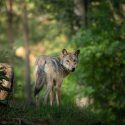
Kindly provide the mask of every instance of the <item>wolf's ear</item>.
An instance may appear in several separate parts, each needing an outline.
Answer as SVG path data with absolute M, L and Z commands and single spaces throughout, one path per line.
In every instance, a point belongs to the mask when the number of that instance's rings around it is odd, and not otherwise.
M 62 52 L 63 55 L 67 55 L 68 53 L 66 49 L 63 49 Z
M 80 50 L 79 49 L 75 51 L 75 55 L 78 57 L 80 53 Z

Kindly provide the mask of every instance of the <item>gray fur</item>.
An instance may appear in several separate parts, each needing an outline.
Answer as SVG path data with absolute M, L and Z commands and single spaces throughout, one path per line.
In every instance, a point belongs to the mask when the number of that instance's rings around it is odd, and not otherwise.
M 42 56 L 38 57 L 35 64 L 35 72 L 36 80 L 34 94 L 35 96 L 39 94 L 40 91 L 46 83 L 47 87 L 45 94 L 44 101 L 46 104 L 49 95 L 50 93 L 50 97 L 53 98 L 51 94 L 52 94 L 54 84 L 56 84 L 56 88 L 58 89 L 57 98 L 57 104 L 59 105 L 60 88 L 63 80 L 72 70 L 76 68 L 76 64 L 78 59 L 78 56 L 74 53 L 69 53 L 65 50 L 63 50 L 61 55 L 56 57 Z M 51 104 L 52 106 L 52 100 L 54 99 L 50 99 Z M 68 64 L 67 60 L 68 58 L 69 62 Z M 75 59 L 75 63 L 74 61 Z

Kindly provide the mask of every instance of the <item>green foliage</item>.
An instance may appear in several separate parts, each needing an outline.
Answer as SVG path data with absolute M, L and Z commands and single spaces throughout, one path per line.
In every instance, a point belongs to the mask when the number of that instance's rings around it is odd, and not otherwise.
M 39 7 L 39 10 L 45 12 L 43 13 L 47 12 L 52 14 L 53 16 L 54 17 L 58 20 L 62 21 L 66 23 L 71 23 L 75 17 L 75 14 L 73 13 L 74 1 L 72 0 L 67 1 L 65 0 L 59 0 L 61 1 L 55 0 L 44 0 L 40 2 L 38 0 L 34 3 Z
M 89 1 L 88 6 L 88 10 L 86 16 L 88 21 L 88 25 L 83 29 L 81 24 L 81 29 L 77 29 L 77 23 L 79 19 L 74 12 L 74 0 L 36 0 L 34 1 L 30 0 L 26 0 L 28 12 L 29 39 L 31 54 L 37 55 L 58 53 L 63 47 L 67 47 L 68 44 L 71 49 L 76 49 L 80 48 L 81 52 L 80 57 L 78 68 L 75 73 L 71 74 L 64 82 L 62 89 L 62 104 L 68 104 L 66 105 L 74 104 L 78 95 L 87 96 L 92 101 L 90 106 L 94 112 L 101 112 L 101 117 L 110 123 L 110 121 L 115 124 L 125 124 L 124 114 L 125 110 L 124 106 L 125 104 L 124 98 L 125 92 L 125 34 L 125 23 L 124 16 L 125 18 L 124 9 L 124 0 L 104 0 L 106 1 L 95 0 Z M 12 43 L 13 47 L 13 50 L 10 50 L 7 33 L 7 29 L 8 25 L 7 20 L 6 5 L 5 7 L 6 2 L 0 0 L 0 62 L 9 62 L 9 60 L 13 60 L 13 65 L 15 69 L 15 77 L 16 81 L 15 92 L 15 96 L 16 100 L 20 99 L 24 100 L 25 81 L 24 76 L 25 69 L 24 58 L 14 56 L 14 54 L 19 47 L 24 47 L 23 32 L 22 25 L 22 19 L 23 11 L 21 7 L 21 3 L 19 0 L 15 0 L 13 6 L 14 4 L 13 26 L 14 42 Z M 23 106 L 20 107 L 21 109 L 12 108 L 13 112 L 6 111 L 8 115 L 7 117 L 11 116 L 15 117 L 15 115 L 19 114 L 19 117 L 23 116 L 31 120 L 31 119 L 36 120 L 40 119 L 45 120 L 52 121 L 53 119 L 59 121 L 59 124 L 76 124 L 80 125 L 85 124 L 93 124 L 95 118 L 91 113 L 93 112 L 87 112 L 73 106 L 69 107 L 65 105 L 59 109 L 53 108 L 52 110 L 47 107 L 45 107 L 38 109 L 31 108 L 26 108 L 22 109 Z M 65 41 L 61 42 L 60 35 L 65 36 L 66 40 L 69 38 L 69 33 L 72 38 L 67 44 Z M 75 26 L 77 31 L 74 36 Z M 31 80 L 34 80 L 33 76 Z
M 76 41 L 76 45 L 81 48 L 80 60 L 78 61 L 80 62 L 78 70 L 76 74 L 77 74 L 77 82 L 84 85 L 85 86 L 85 90 L 83 91 L 84 95 L 85 95 L 92 99 L 92 108 L 97 111 L 103 111 L 104 114 L 108 116 L 105 118 L 109 121 L 115 121 L 116 124 L 122 124 L 123 122 L 124 115 L 123 114 L 124 109 L 125 111 L 124 104 L 124 100 L 125 86 L 124 81 L 125 83 L 125 76 L 124 78 L 125 70 L 125 44 L 123 40 L 116 40 L 115 36 L 110 37 L 108 33 L 107 34 L 103 33 L 97 34 L 92 31 L 96 31 L 92 29 L 90 30 L 85 30 L 78 32 L 74 38 L 73 37 L 73 41 Z M 117 120 L 120 119 L 120 121 Z
M 28 106 L 22 107 L 22 106 L 18 104 L 13 107 L 9 108 L 11 109 L 1 110 L 0 115 L 1 116 L 0 121 L 1 119 L 5 120 L 7 119 L 13 121 L 15 118 L 15 122 L 16 124 L 16 119 L 23 120 L 27 120 L 31 125 L 31 123 L 33 124 L 35 123 L 36 125 L 38 124 L 47 123 L 57 125 L 77 125 L 75 124 L 82 125 L 94 125 L 99 123 L 101 119 L 97 117 L 99 116 L 88 109 L 86 108 L 81 109 L 73 105 L 70 105 L 70 107 L 67 105 L 63 105 L 57 108 L 56 106 L 51 107 L 49 106 L 45 106 L 43 105 L 39 108 L 37 108 L 33 106 Z
M 77 76 L 76 79 L 77 83 L 80 83 L 80 85 L 84 85 L 84 89 L 83 94 L 92 99 L 91 107 L 98 112 L 102 112 L 103 114 L 103 118 L 107 119 L 107 121 L 111 121 L 115 123 L 116 124 L 124 124 L 124 117 L 123 113 L 125 110 L 124 106 L 125 102 L 124 100 L 125 86 L 124 81 L 125 83 L 125 76 L 124 78 L 125 70 L 125 40 L 123 27 L 125 26 L 125 21 L 120 18 L 122 20 L 116 20 L 114 17 L 114 13 L 118 16 L 120 17 L 120 12 L 122 16 L 121 11 L 118 11 L 120 6 L 123 2 L 124 1 L 111 1 L 111 4 L 114 10 L 113 11 L 110 5 L 107 1 L 99 2 L 98 0 L 98 4 L 94 6 L 90 6 L 89 15 L 93 17 L 87 29 L 82 29 L 78 32 L 76 34 L 71 41 L 71 42 L 75 49 L 79 47 L 81 51 L 78 71 L 76 72 Z M 119 22 L 121 21 L 122 23 Z

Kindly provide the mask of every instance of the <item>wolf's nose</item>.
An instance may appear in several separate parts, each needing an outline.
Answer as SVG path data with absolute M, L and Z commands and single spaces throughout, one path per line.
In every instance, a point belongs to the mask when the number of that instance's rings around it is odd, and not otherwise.
M 75 70 L 75 68 L 72 68 L 72 72 L 76 71 Z

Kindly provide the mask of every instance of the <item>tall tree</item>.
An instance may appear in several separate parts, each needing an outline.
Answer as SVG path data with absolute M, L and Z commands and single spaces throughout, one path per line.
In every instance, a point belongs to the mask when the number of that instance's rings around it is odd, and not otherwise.
M 79 17 L 79 22 L 78 20 L 79 26 L 83 26 L 86 27 L 88 23 L 87 13 L 88 11 L 88 0 L 74 0 L 74 10 L 75 14 Z
M 29 35 L 28 20 L 27 5 L 25 2 L 24 0 L 22 4 L 23 6 L 23 14 L 24 12 L 23 17 L 23 26 L 24 34 L 25 48 L 26 56 L 25 54 L 26 65 L 25 69 L 26 68 L 25 74 L 26 88 L 26 100 L 28 104 L 31 104 L 32 100 L 31 91 L 31 87 L 30 72 L 30 61 L 29 57 L 30 53 L 29 46 Z
M 7 28 L 8 38 L 8 42 L 10 50 L 14 49 L 13 48 L 13 39 L 14 41 L 13 34 L 13 0 L 8 0 L 6 1 L 7 15 L 7 25 L 8 23 Z M 11 59 L 8 61 L 12 62 L 12 59 Z

